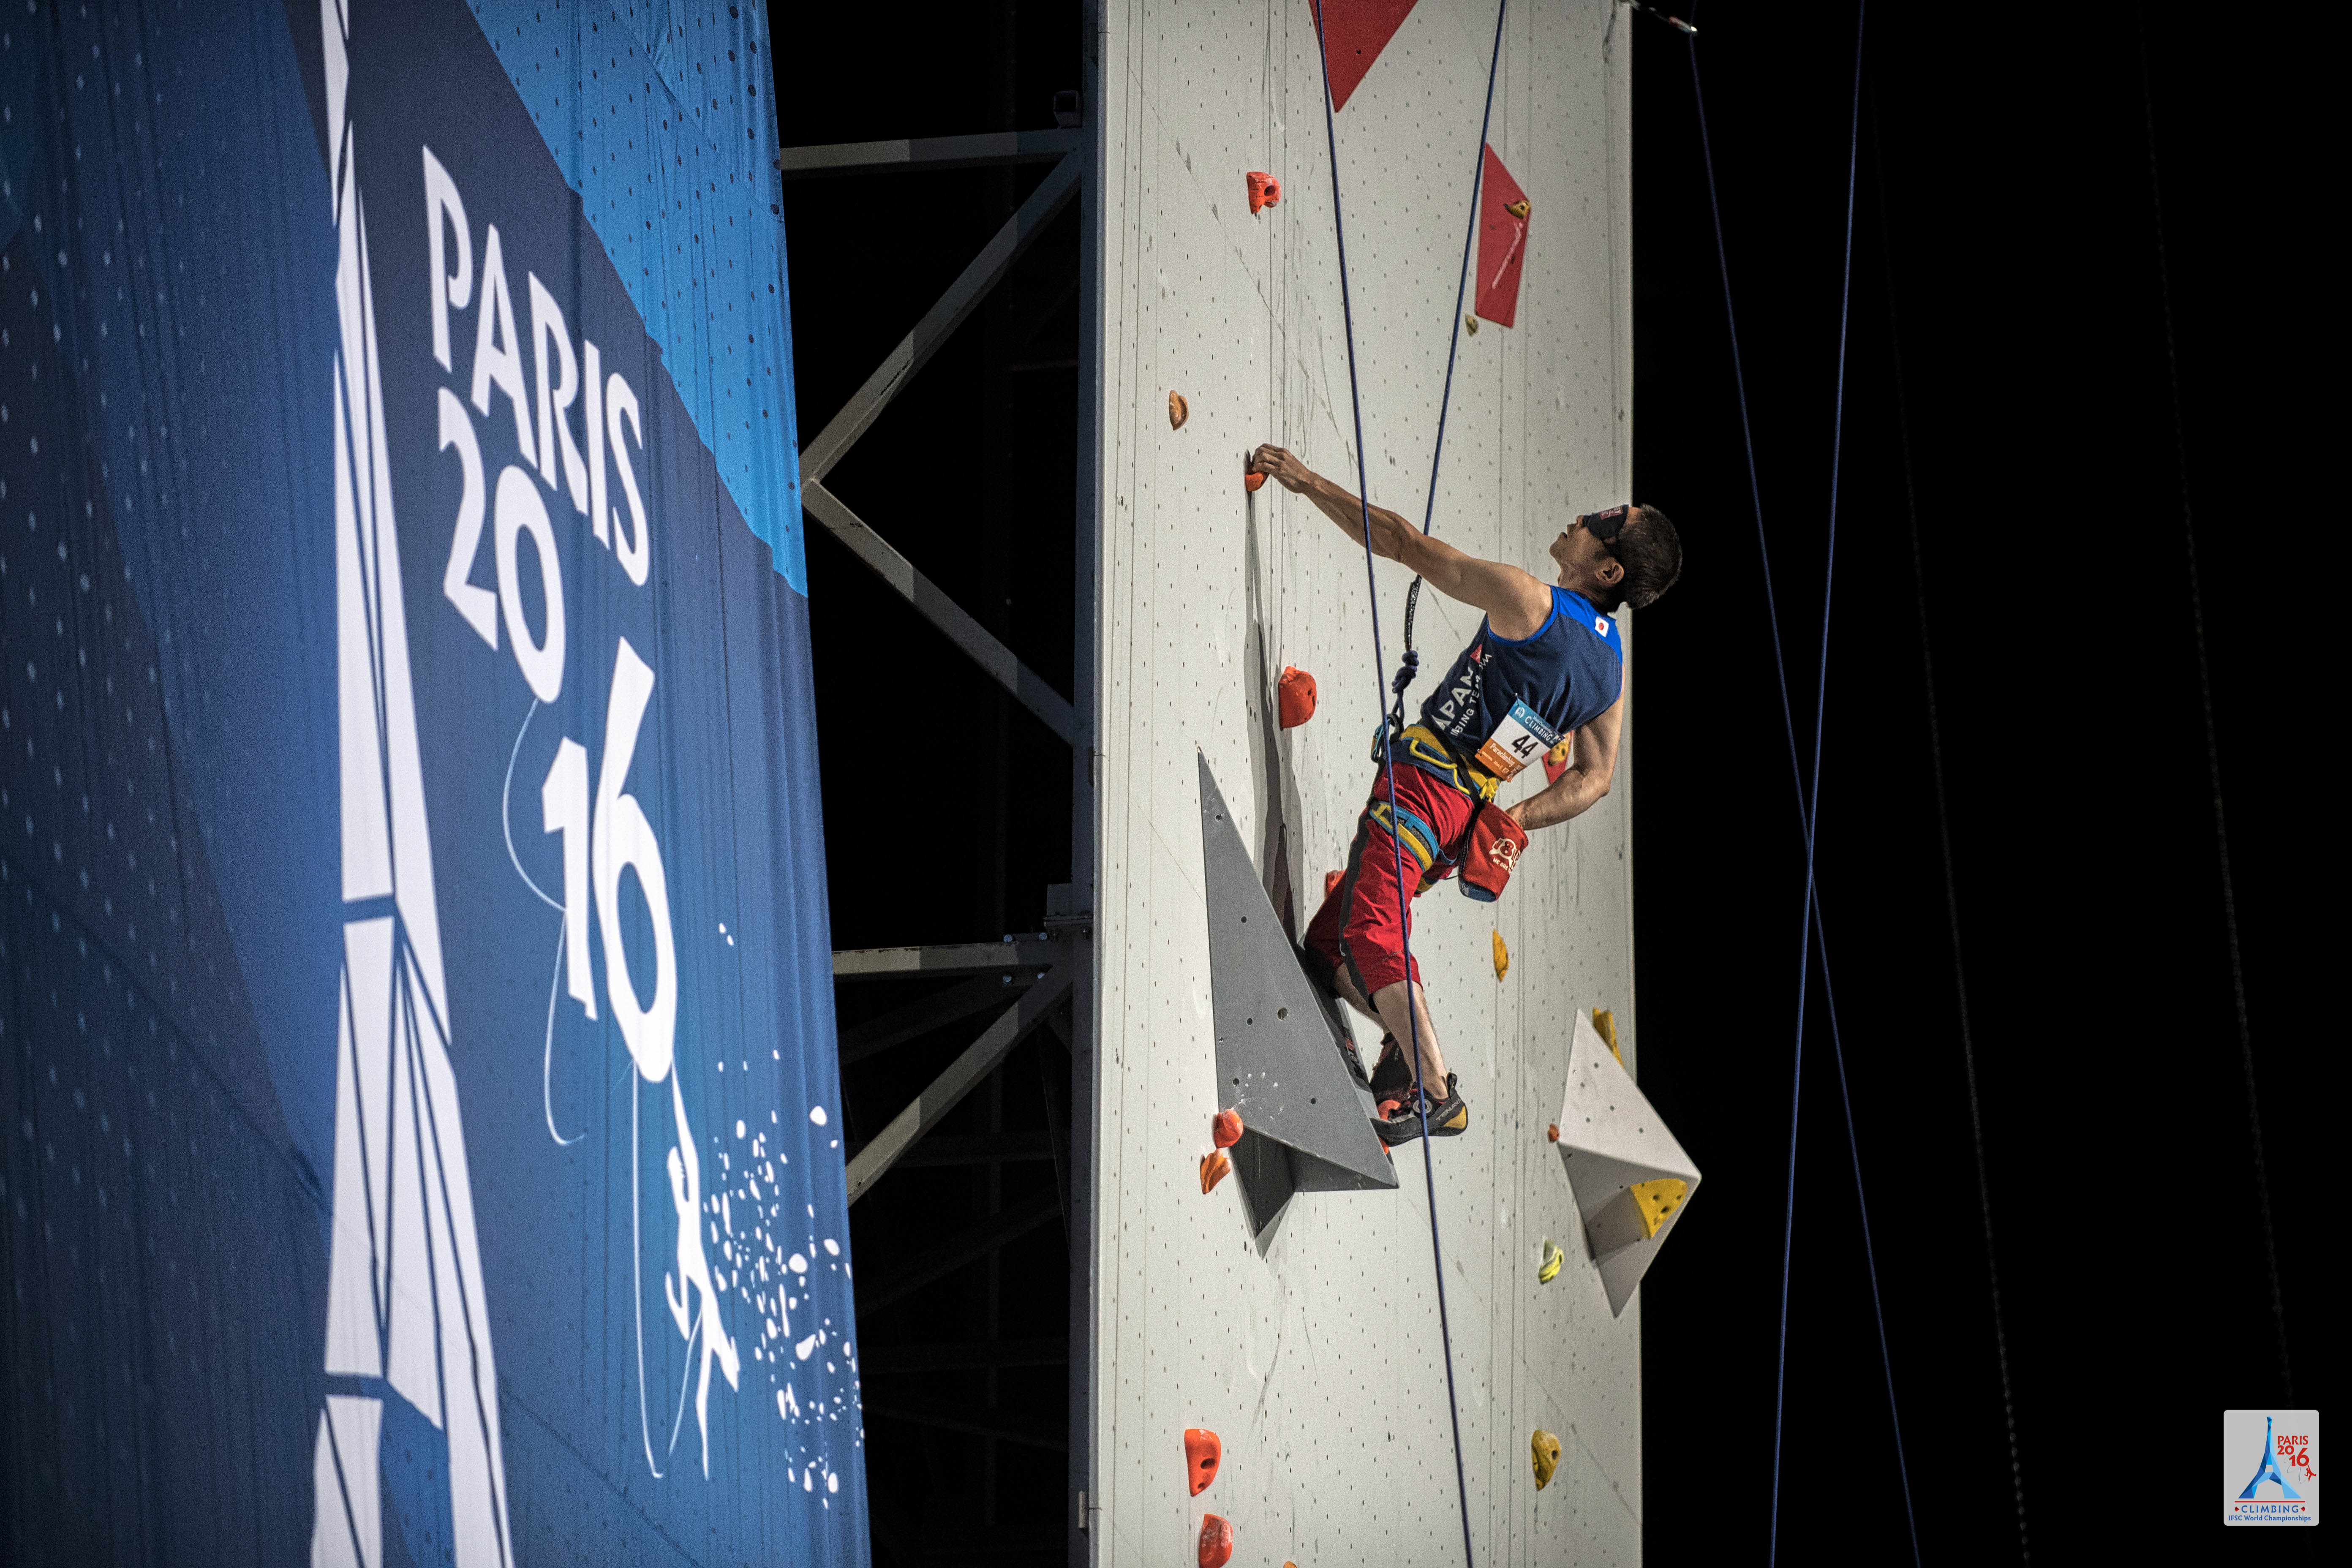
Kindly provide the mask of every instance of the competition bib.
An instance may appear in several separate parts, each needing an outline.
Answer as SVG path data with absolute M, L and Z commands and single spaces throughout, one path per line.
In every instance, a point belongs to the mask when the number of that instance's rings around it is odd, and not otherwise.
M 1475 755 L 1474 762 L 1481 769 L 1506 782 L 1558 742 L 1560 735 L 1522 700 L 1515 701 L 1508 713 Z

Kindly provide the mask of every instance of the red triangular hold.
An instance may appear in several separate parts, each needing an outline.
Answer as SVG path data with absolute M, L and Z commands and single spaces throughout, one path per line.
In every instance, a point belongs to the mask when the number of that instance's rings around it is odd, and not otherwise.
M 1416 0 L 1315 0 L 1316 24 L 1320 37 L 1325 8 L 1330 13 L 1330 36 L 1325 47 L 1334 110 L 1342 109 L 1415 5 Z
M 1479 237 L 1475 314 L 1505 328 L 1514 325 L 1521 273 L 1526 260 L 1532 213 L 1523 217 L 1507 209 L 1528 200 L 1523 192 L 1490 145 L 1485 151 L 1479 203 Z

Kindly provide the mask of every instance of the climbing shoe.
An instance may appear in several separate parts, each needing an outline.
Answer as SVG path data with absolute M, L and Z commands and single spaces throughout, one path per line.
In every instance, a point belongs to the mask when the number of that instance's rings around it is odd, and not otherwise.
M 1383 1037 L 1380 1056 L 1368 1083 L 1376 1102 L 1404 1100 L 1411 1087 L 1412 1075 L 1404 1059 L 1404 1054 L 1393 1034 Z
M 1459 1092 L 1457 1075 L 1448 1074 L 1443 1099 L 1432 1099 L 1423 1091 L 1402 1100 L 1382 1100 L 1381 1108 L 1390 1113 L 1373 1125 L 1383 1144 L 1393 1146 L 1422 1136 L 1423 1112 L 1415 1099 L 1427 1101 L 1427 1127 L 1432 1137 L 1459 1136 L 1467 1127 L 1467 1103 Z

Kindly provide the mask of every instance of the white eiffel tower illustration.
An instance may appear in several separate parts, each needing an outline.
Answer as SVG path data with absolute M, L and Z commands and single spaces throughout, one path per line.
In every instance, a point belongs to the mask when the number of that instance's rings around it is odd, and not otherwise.
M 453 1555 L 458 1568 L 508 1568 L 512 1562 L 494 1362 L 451 1040 L 387 458 L 370 267 L 347 91 L 349 0 L 321 0 L 333 207 L 340 244 L 336 280 L 341 341 L 334 363 L 336 600 L 344 953 L 337 1027 L 337 1110 L 325 1372 L 380 1384 L 446 1434 Z M 378 1447 L 383 1400 L 359 1394 L 328 1394 L 314 1450 L 313 1568 L 380 1568 L 383 1525 Z

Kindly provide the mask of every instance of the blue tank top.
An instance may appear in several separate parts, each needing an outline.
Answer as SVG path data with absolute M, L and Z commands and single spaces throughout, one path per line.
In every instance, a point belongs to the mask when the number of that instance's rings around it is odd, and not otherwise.
M 1520 641 L 1501 637 L 1486 622 L 1422 707 L 1421 722 L 1445 739 L 1461 758 L 1507 777 L 1541 754 L 1565 734 L 1586 724 L 1615 702 L 1622 688 L 1622 645 L 1615 622 L 1578 594 L 1554 586 L 1550 614 L 1538 632 Z M 1488 756 L 1479 753 L 1496 742 Z

